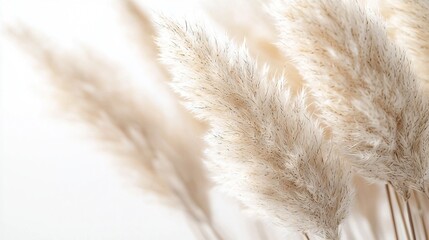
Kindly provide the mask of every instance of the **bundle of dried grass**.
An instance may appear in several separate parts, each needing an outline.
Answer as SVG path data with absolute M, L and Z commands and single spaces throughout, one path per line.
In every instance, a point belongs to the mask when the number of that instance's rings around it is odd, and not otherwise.
M 48 72 L 59 102 L 64 110 L 72 112 L 95 132 L 98 140 L 115 153 L 144 191 L 158 197 L 166 204 L 183 210 L 198 239 L 235 239 L 231 235 L 218 232 L 211 207 L 210 182 L 202 164 L 203 152 L 216 183 L 255 212 L 284 227 L 291 227 L 304 234 L 305 238 L 339 239 L 338 226 L 347 214 L 351 200 L 350 171 L 345 159 L 349 160 L 359 173 L 371 179 L 388 181 L 405 196 L 409 196 L 409 188 L 421 190 L 427 167 L 427 100 L 419 83 L 426 81 L 424 63 L 429 58 L 424 39 L 427 12 L 415 10 L 427 4 L 422 1 L 391 1 L 382 11 L 397 17 L 386 20 L 395 31 L 397 42 L 406 49 L 411 61 L 407 61 L 405 54 L 387 39 L 383 24 L 379 18 L 353 0 L 277 0 L 275 9 L 281 36 L 280 48 L 275 45 L 278 36 L 272 26 L 276 23 L 263 11 L 263 1 L 236 2 L 249 5 L 245 8 L 224 10 L 206 4 L 212 18 L 238 42 L 245 38 L 249 46 L 249 54 L 245 46 L 239 47 L 220 33 L 207 31 L 200 25 L 180 24 L 164 18 L 161 39 L 162 55 L 169 68 L 157 61 L 158 50 L 154 41 L 157 34 L 152 19 L 132 0 L 123 1 L 126 14 L 133 20 L 144 62 L 153 70 L 162 98 L 169 103 L 170 108 L 164 109 L 147 95 L 127 86 L 121 70 L 92 54 L 83 55 L 63 54 L 30 31 L 14 32 L 15 37 Z M 429 201 L 415 191 L 406 204 L 398 195 L 379 184 L 369 185 L 357 176 L 354 181 L 357 192 L 350 216 L 342 227 L 341 239 L 428 239 Z M 179 98 L 163 85 L 171 81 L 169 70 L 174 74 L 173 86 L 182 96 L 190 110 L 201 119 L 196 118 L 179 104 Z M 315 97 L 302 92 L 295 97 L 291 93 L 301 88 L 301 74 Z M 317 106 L 316 112 L 322 121 L 324 130 L 311 114 L 312 106 Z M 287 78 L 275 77 L 273 72 L 286 71 Z M 272 69 L 258 67 L 256 63 L 269 63 Z M 386 223 L 388 210 L 393 218 L 392 225 Z M 207 146 L 201 139 L 208 126 L 210 130 L 206 135 Z M 232 16 L 228 22 L 221 17 L 225 12 Z M 262 34 L 253 32 L 255 26 L 264 30 Z M 289 59 L 293 60 L 300 72 L 296 72 Z M 273 239 L 262 233 L 260 239 Z M 396 6 L 408 6 L 404 10 Z

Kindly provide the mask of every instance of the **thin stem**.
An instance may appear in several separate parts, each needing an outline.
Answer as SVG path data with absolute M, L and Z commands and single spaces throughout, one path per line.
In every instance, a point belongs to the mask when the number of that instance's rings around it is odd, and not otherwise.
M 191 206 L 189 206 L 182 198 L 182 203 L 185 209 L 186 214 L 188 214 L 190 218 L 194 221 L 203 235 L 204 235 L 204 239 L 210 239 L 214 237 L 216 240 L 220 240 L 224 239 L 222 237 L 215 228 L 211 222 L 207 220 L 207 216 L 203 214 L 204 218 L 205 219 L 199 219 L 194 211 L 193 211 Z M 212 237 L 208 237 L 206 232 L 207 230 L 210 232 Z M 203 225 L 207 227 L 205 230 Z
M 222 240 L 223 238 L 217 229 L 214 225 L 213 222 L 210 221 L 209 228 L 214 236 L 216 237 L 216 239 Z
M 408 218 L 410 223 L 411 229 L 413 240 L 416 240 L 415 229 L 414 230 L 414 225 L 411 212 L 410 207 L 409 200 L 406 201 L 407 210 Z
M 310 240 L 309 235 L 308 237 L 307 233 L 303 233 L 304 239 L 306 240 Z
M 196 222 L 194 218 L 188 213 L 186 211 L 185 215 L 187 216 L 188 223 L 189 221 L 189 226 L 190 226 L 192 231 L 196 236 L 197 239 L 204 240 L 208 239 L 207 235 L 204 232 L 198 222 Z
M 410 235 L 408 227 L 406 223 L 404 214 L 402 213 L 404 212 L 402 206 L 402 202 L 401 204 L 400 199 L 396 191 L 395 193 L 395 197 L 398 204 L 398 206 L 400 210 L 400 214 L 401 218 L 404 228 L 405 234 L 406 232 L 407 240 L 411 239 L 410 238 Z
M 178 187 L 171 183 L 171 189 L 181 204 L 184 210 L 198 225 L 206 239 L 210 239 L 214 237 L 217 240 L 223 240 L 223 237 L 219 233 L 211 220 L 207 215 L 207 213 L 196 204 L 188 197 L 192 195 L 188 192 L 183 193 L 179 189 L 178 191 Z M 174 165 L 171 165 L 173 171 L 176 172 L 178 171 Z M 211 238 L 207 237 L 207 229 L 211 234 Z M 186 191 L 190 191 L 186 187 L 182 187 Z M 207 227 L 204 230 L 204 225 Z M 180 174 L 175 174 L 178 175 Z
M 391 198 L 390 193 L 390 192 L 388 184 L 385 185 L 385 186 L 388 199 L 391 215 L 393 225 L 395 234 L 395 239 L 398 240 L 398 232 L 396 224 L 394 211 Z
M 425 238 L 425 240 L 427 240 L 429 239 L 426 226 L 425 219 L 422 209 L 421 203 L 420 200 L 420 196 L 413 191 L 414 195 L 414 197 L 416 200 L 417 206 L 419 211 L 419 215 L 421 220 L 422 225 Z
M 222 240 L 222 238 L 217 232 L 211 224 L 211 223 L 207 221 L 207 217 L 204 213 L 203 215 L 204 219 L 201 219 L 201 215 L 199 218 L 197 215 L 197 213 L 194 207 L 189 203 L 188 199 L 186 199 L 186 194 L 184 197 L 183 195 L 177 188 L 173 187 L 171 189 L 177 198 L 178 201 L 181 205 L 185 214 L 187 214 L 188 218 L 192 220 L 195 224 L 197 230 L 198 229 L 199 230 L 204 239 L 211 239 L 214 237 L 209 237 L 207 231 L 207 229 L 213 234 L 210 236 L 214 236 L 216 240 Z M 204 224 L 207 227 L 207 228 L 204 228 Z

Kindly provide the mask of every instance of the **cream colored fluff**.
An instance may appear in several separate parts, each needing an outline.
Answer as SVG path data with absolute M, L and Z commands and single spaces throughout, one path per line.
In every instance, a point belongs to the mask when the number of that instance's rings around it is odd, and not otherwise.
M 161 30 L 159 42 L 162 60 L 169 66 L 174 77 L 173 88 L 185 98 L 187 107 L 200 118 L 209 122 L 211 130 L 206 137 L 208 145 L 206 152 L 207 163 L 215 181 L 221 188 L 237 198 L 247 206 L 261 215 L 267 216 L 282 226 L 291 227 L 300 231 L 314 234 L 329 239 L 338 239 L 338 226 L 347 214 L 351 197 L 350 173 L 333 152 L 330 143 L 322 141 L 322 130 L 316 122 L 312 121 L 306 109 L 305 94 L 292 98 L 284 79 L 270 80 L 267 68 L 261 71 L 243 46 L 239 48 L 221 34 L 211 32 L 201 25 L 191 24 L 186 22 L 179 24 L 164 17 L 161 21 Z
M 279 23 L 279 29 L 282 33 L 281 44 L 285 52 L 295 59 L 296 64 L 313 93 L 320 111 L 320 117 L 326 125 L 331 127 L 335 144 L 350 158 L 352 164 L 359 173 L 368 178 L 389 182 L 407 198 L 409 188 L 423 190 L 423 180 L 427 173 L 429 149 L 426 145 L 429 139 L 428 119 L 429 115 L 428 100 L 424 95 L 405 55 L 400 49 L 388 40 L 385 28 L 379 18 L 368 9 L 362 9 L 356 1 L 318 0 L 292 0 L 290 1 L 277 1 L 273 8 Z

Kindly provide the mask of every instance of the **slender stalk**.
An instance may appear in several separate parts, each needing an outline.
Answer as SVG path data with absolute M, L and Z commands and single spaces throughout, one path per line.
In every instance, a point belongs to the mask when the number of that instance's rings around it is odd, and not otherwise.
M 421 220 L 421 223 L 422 225 L 425 238 L 425 240 L 428 240 L 429 238 L 427 231 L 425 220 L 425 218 L 422 210 L 422 206 L 420 200 L 420 196 L 416 194 L 417 193 L 413 191 L 414 196 L 416 200 L 417 206 L 419 211 L 419 215 Z
M 207 236 L 201 228 L 199 223 L 195 221 L 195 220 L 190 214 L 186 212 L 185 215 L 186 216 L 190 227 L 192 231 L 195 235 L 196 238 L 200 240 L 204 240 L 208 239 Z
M 218 232 L 213 225 L 208 219 L 208 217 L 204 214 L 198 218 L 197 214 L 194 209 L 178 191 L 176 194 L 178 197 L 178 199 L 182 205 L 183 208 L 188 217 L 195 222 L 201 232 L 202 235 L 204 235 L 204 239 L 210 239 L 212 238 L 207 236 L 207 230 L 204 230 L 203 224 L 204 224 L 208 227 L 207 228 L 211 234 L 216 240 L 221 240 L 223 239 L 221 235 Z M 173 189 L 174 193 L 175 192 L 177 190 Z M 200 218 L 203 217 L 203 219 Z
M 306 240 L 310 240 L 309 235 L 308 237 L 307 233 L 303 233 L 304 239 Z
M 213 222 L 210 219 L 209 225 L 208 223 L 209 227 L 209 228 L 212 233 L 216 238 L 216 239 L 221 240 L 223 240 L 223 238 L 216 227 L 215 227 Z
M 413 238 L 411 239 L 416 240 L 415 229 L 414 230 L 414 225 L 413 221 L 410 207 L 409 200 L 406 201 L 407 211 L 408 217 L 411 229 L 412 236 Z
M 397 193 L 395 191 L 395 197 L 398 204 L 398 206 L 400 210 L 400 214 L 404 229 L 405 232 L 407 237 L 407 240 L 410 240 L 411 237 L 410 236 L 409 230 L 406 222 L 405 217 L 403 213 L 404 211 L 402 207 L 402 202 L 401 204 L 400 199 Z
M 388 199 L 390 209 L 392 220 L 393 225 L 395 234 L 395 239 L 398 240 L 398 233 L 395 217 L 394 211 L 390 194 L 390 192 L 388 184 L 385 185 L 385 186 Z
M 207 214 L 208 213 L 204 211 L 197 205 L 195 205 L 189 197 L 191 195 L 188 191 L 190 191 L 183 186 L 179 187 L 185 190 L 186 192 L 184 193 L 180 191 L 178 186 L 175 186 L 175 184 L 171 184 L 171 191 L 174 193 L 186 214 L 188 214 L 190 218 L 196 222 L 201 230 L 204 236 L 205 234 L 205 239 L 209 239 L 213 238 L 216 240 L 223 240 L 223 238 L 218 232 L 210 218 Z M 170 165 L 172 172 L 178 172 L 177 168 L 173 165 Z M 211 234 L 212 237 L 207 237 L 207 234 Z M 207 228 L 204 228 L 204 224 L 205 226 Z

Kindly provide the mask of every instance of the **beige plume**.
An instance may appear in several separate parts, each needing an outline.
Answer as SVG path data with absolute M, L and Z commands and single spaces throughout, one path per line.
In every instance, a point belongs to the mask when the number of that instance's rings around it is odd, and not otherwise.
M 161 29 L 159 42 L 162 58 L 169 67 L 174 77 L 172 86 L 186 101 L 186 106 L 201 119 L 208 121 L 211 128 L 206 137 L 208 145 L 206 152 L 208 166 L 216 183 L 224 190 L 237 198 L 249 208 L 283 226 L 291 227 L 299 231 L 320 236 L 329 239 L 338 239 L 338 226 L 347 214 L 351 197 L 350 173 L 337 157 L 330 144 L 322 141 L 322 130 L 316 122 L 312 121 L 306 109 L 305 94 L 300 94 L 295 98 L 291 98 L 285 79 L 271 80 L 268 69 L 260 70 L 253 59 L 249 56 L 245 47 L 238 47 L 221 34 L 213 32 L 201 25 L 195 25 L 187 22 L 177 23 L 163 17 L 160 21 Z
M 295 59 L 297 66 L 312 92 L 320 113 L 320 117 L 326 125 L 331 127 L 335 144 L 346 154 L 355 168 L 362 175 L 371 179 L 389 182 L 407 198 L 410 188 L 423 191 L 424 181 L 428 168 L 429 149 L 427 145 L 429 138 L 428 120 L 429 116 L 428 100 L 424 95 L 404 53 L 387 39 L 386 29 L 379 18 L 368 9 L 361 8 L 357 1 L 312 0 L 293 0 L 289 1 L 277 1 L 273 7 L 281 34 L 281 43 L 285 52 Z

